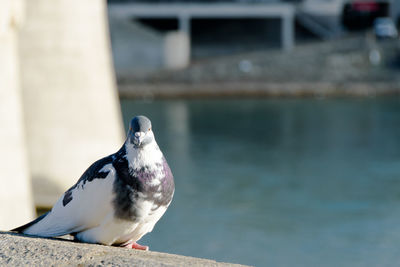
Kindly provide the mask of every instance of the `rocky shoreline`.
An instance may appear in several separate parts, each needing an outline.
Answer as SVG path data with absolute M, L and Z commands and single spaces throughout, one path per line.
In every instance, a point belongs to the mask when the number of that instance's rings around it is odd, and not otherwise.
M 230 83 L 187 84 L 160 83 L 158 84 L 142 84 L 124 85 L 119 87 L 119 93 L 121 98 L 128 98 L 148 100 L 159 99 L 172 99 L 181 98 L 185 99 L 200 98 L 232 98 L 245 97 L 249 98 L 260 97 L 368 97 L 400 95 L 400 82 L 386 82 L 364 83 L 360 82 L 344 83 L 315 82 L 287 83 L 253 83 L 249 82 L 237 83 Z
M 208 97 L 333 97 L 349 96 L 358 97 L 400 94 L 400 45 L 398 40 L 389 40 L 382 42 L 378 42 L 368 35 L 363 34 L 326 42 L 316 42 L 297 46 L 293 51 L 286 53 L 279 51 L 263 51 L 206 60 L 195 62 L 186 69 L 174 71 L 161 71 L 139 75 L 134 73 L 128 76 L 118 76 L 118 86 L 121 97 L 134 98 L 185 98 Z M 371 62 L 371 53 L 379 53 L 379 62 Z

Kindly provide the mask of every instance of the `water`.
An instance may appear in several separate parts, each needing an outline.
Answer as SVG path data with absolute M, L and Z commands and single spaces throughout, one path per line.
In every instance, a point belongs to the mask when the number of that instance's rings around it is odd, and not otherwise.
M 176 183 L 175 197 L 169 209 L 152 232 L 141 240 L 153 250 L 258 266 L 396 266 L 400 260 L 400 98 L 379 98 L 375 99 L 297 100 L 240 100 L 164 101 L 144 102 L 123 100 L 121 104 L 126 125 L 133 115 L 142 114 L 149 116 L 152 120 L 157 140 L 172 168 Z

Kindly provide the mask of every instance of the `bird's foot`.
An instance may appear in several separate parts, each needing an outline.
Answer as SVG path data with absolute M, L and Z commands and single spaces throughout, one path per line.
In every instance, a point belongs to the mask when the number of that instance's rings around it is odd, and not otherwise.
M 137 242 L 130 242 L 125 245 L 123 245 L 124 247 L 129 248 L 135 249 L 148 251 L 149 249 L 149 247 L 148 246 L 144 246 L 136 243 Z

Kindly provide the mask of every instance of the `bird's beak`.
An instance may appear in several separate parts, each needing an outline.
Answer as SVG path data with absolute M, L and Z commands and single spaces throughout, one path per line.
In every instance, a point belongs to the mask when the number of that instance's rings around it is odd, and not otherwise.
M 135 132 L 133 136 L 133 140 L 132 140 L 134 145 L 140 147 L 145 137 L 145 133 L 143 132 Z

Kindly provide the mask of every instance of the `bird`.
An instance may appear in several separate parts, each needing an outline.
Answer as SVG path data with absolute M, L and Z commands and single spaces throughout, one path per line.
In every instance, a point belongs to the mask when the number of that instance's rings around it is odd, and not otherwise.
M 155 139 L 151 122 L 147 117 L 140 115 L 132 118 L 126 140 L 118 151 L 93 163 L 82 175 L 78 181 L 61 196 L 49 212 L 26 224 L 11 230 L 23 234 L 42 237 L 56 237 L 70 234 L 79 242 L 118 246 L 142 250 L 149 250 L 149 247 L 138 244 L 138 240 L 151 231 L 157 222 L 163 215 L 172 201 L 175 189 L 174 179 L 170 168 Z

